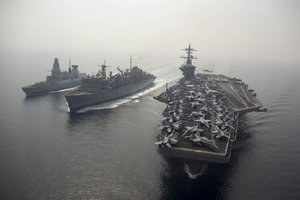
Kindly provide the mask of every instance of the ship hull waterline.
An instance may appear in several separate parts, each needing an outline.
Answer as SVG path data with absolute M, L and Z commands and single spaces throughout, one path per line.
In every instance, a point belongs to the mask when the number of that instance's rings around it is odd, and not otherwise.
M 81 84 L 81 78 L 80 80 L 72 82 L 67 83 L 62 85 L 56 84 L 58 85 L 53 85 L 35 86 L 31 86 L 23 87 L 22 89 L 26 94 L 28 96 L 32 96 L 46 94 L 49 92 L 61 90 L 70 88 L 78 86 Z
M 85 107 L 99 104 L 107 102 L 121 98 L 131 95 L 150 86 L 154 84 L 153 81 L 154 83 L 155 78 L 150 78 L 152 79 L 144 80 L 137 84 L 135 83 L 120 87 L 121 88 L 113 89 L 104 89 L 96 93 L 72 94 L 73 95 L 66 94 L 65 96 L 69 109 L 70 113 L 74 113 Z

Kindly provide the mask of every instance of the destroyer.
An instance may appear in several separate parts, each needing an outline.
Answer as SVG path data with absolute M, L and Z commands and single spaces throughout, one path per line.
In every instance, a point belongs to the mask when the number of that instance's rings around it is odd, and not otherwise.
M 238 121 L 240 116 L 248 112 L 255 111 L 266 111 L 262 108 L 262 105 L 256 97 L 256 93 L 244 83 L 240 79 L 232 78 L 222 75 L 206 74 L 195 74 L 196 67 L 192 65 L 192 59 L 196 59 L 192 54 L 195 50 L 190 47 L 183 49 L 187 52 L 186 61 L 180 68 L 183 73 L 184 77 L 178 81 L 178 83 L 170 88 L 166 87 L 166 91 L 155 98 L 167 104 L 166 108 L 163 112 L 162 126 L 161 126 L 157 144 L 161 153 L 166 156 L 178 159 L 184 164 L 184 170 L 192 179 L 201 174 L 207 167 L 209 163 L 225 163 L 230 160 L 232 144 L 235 142 L 238 128 Z
M 107 77 L 106 72 L 107 65 L 106 65 L 104 60 L 104 65 L 101 65 L 101 70 L 94 76 L 88 77 L 82 80 L 82 85 L 77 89 L 73 91 L 68 92 L 65 96 L 70 110 L 70 112 L 75 112 L 84 107 L 91 105 L 99 104 L 105 102 L 113 100 L 130 95 L 151 85 L 156 77 L 153 75 L 144 71 L 136 66 L 131 68 L 132 59 L 130 59 L 130 68 L 123 71 L 118 66 L 119 73 L 113 75 L 111 71 Z
M 60 90 L 77 86 L 79 86 L 82 78 L 86 77 L 86 73 L 79 73 L 78 69 L 78 65 L 72 65 L 72 70 L 71 67 L 71 60 L 69 63 L 69 67 L 68 72 L 66 71 L 62 72 L 60 69 L 60 64 L 59 66 L 58 58 L 55 58 L 54 61 L 53 67 L 51 71 L 51 75 L 46 77 L 46 81 L 38 82 L 34 84 L 24 87 L 22 87 L 22 89 L 26 94 L 27 95 L 36 95 L 46 93 L 52 91 Z

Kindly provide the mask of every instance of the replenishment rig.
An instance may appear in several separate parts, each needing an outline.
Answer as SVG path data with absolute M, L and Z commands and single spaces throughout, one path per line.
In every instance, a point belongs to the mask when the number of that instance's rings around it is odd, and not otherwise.
M 153 74 L 148 73 L 144 71 L 140 68 L 136 66 L 132 67 L 132 58 L 130 58 L 130 68 L 125 70 L 121 70 L 118 66 L 119 73 L 113 75 L 111 71 L 107 77 L 106 70 L 107 66 L 105 62 L 101 66 L 101 70 L 94 76 L 89 76 L 82 80 L 81 86 L 75 90 L 68 92 L 65 96 L 70 112 L 76 112 L 82 108 L 88 106 L 102 103 L 121 98 L 135 93 L 141 90 L 151 86 L 156 78 Z

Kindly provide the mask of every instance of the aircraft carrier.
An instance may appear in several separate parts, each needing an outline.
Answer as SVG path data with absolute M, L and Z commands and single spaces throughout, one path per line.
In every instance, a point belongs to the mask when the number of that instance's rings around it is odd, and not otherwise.
M 154 98 L 167 104 L 166 109 L 162 112 L 163 117 L 157 144 L 159 147 L 159 152 L 168 157 L 179 159 L 185 163 L 184 169 L 192 179 L 201 174 L 208 163 L 227 163 L 230 159 L 232 146 L 236 139 L 239 121 L 240 116 L 249 112 L 256 111 L 267 111 L 262 106 L 261 102 L 256 98 L 256 93 L 245 84 L 242 80 L 235 78 L 231 78 L 224 75 L 219 75 L 207 73 L 203 74 L 195 74 L 196 67 L 192 65 L 192 59 L 197 58 L 192 55 L 194 50 L 189 44 L 188 48 L 183 49 L 188 55 L 182 58 L 186 58 L 186 63 L 179 68 L 183 73 L 184 77 L 171 87 L 166 86 L 166 91 Z M 205 72 L 212 72 L 207 70 Z

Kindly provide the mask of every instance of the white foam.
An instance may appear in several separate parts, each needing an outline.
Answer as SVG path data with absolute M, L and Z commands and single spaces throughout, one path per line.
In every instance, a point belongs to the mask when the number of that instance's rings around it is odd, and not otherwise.
M 53 91 L 48 92 L 50 93 L 59 93 L 73 90 L 79 87 L 80 86 L 76 86 L 74 87 L 65 89 Z
M 186 163 L 184 163 L 184 169 L 185 173 L 187 173 L 189 177 L 189 178 L 194 179 L 195 179 L 199 176 L 203 175 L 208 166 L 209 165 L 205 164 L 197 166 L 197 167 L 198 168 L 192 170 L 190 166 Z M 193 167 L 195 168 L 195 166 Z
M 88 106 L 79 110 L 79 111 L 76 112 L 78 113 L 82 113 L 93 110 L 100 110 L 107 109 L 111 109 L 119 107 L 119 106 L 130 102 L 131 100 L 127 98 L 124 98 L 120 99 L 112 101 L 99 104 L 91 106 Z
M 110 101 L 105 103 L 97 104 L 99 105 L 88 106 L 77 111 L 77 113 L 83 113 L 88 111 L 95 110 L 111 109 L 120 107 L 122 105 L 133 103 L 139 103 L 140 101 L 139 99 L 148 94 L 156 90 L 164 85 L 168 82 L 170 82 L 176 79 L 178 77 L 174 77 L 168 80 L 159 79 L 155 81 L 154 82 L 154 86 L 145 89 L 139 92 L 129 96 L 116 100 Z

